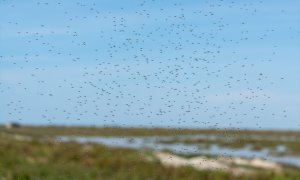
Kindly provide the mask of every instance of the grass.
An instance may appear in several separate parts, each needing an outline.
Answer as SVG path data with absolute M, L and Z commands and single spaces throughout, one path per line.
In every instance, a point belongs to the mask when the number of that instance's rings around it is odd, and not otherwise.
M 251 144 L 253 150 L 260 150 L 264 148 L 269 148 L 272 152 L 273 155 L 300 155 L 300 131 L 275 131 L 241 130 L 235 130 L 231 129 L 227 130 L 209 129 L 175 129 L 153 128 L 131 128 L 109 127 L 73 127 L 51 126 L 23 126 L 19 128 L 10 129 L 6 129 L 0 126 L 0 131 L 9 134 L 14 134 L 27 135 L 35 137 L 45 137 L 62 135 L 71 136 L 69 135 L 92 136 L 169 136 L 192 135 L 200 134 L 205 135 L 215 135 L 221 137 L 215 140 L 207 139 L 195 139 L 197 140 L 188 139 L 182 140 L 174 138 L 174 140 L 166 141 L 158 140 L 162 143 L 176 143 L 181 142 L 187 144 L 198 144 L 208 148 L 211 144 L 216 144 L 222 147 L 235 148 L 242 148 L 249 144 Z M 287 147 L 287 151 L 283 153 L 276 153 L 276 147 L 279 145 L 283 145 Z M 279 139 L 283 137 L 290 137 L 298 139 L 295 141 L 286 141 Z M 254 135 L 263 137 L 261 139 L 254 139 L 250 137 Z M 276 140 L 264 139 L 268 137 L 275 139 Z
M 104 127 L 78 127 L 48 126 L 25 126 L 18 128 L 10 129 L 6 129 L 2 126 L 0 126 L 0 131 L 10 133 L 14 133 L 26 135 L 37 136 L 35 137 L 42 136 L 71 135 L 92 136 L 162 136 L 191 135 L 200 134 L 213 135 L 217 135 L 226 137 L 233 136 L 235 137 L 240 136 L 246 137 L 253 134 L 258 135 L 266 135 L 274 137 L 291 136 L 300 138 L 300 131 L 270 131 L 248 130 L 242 130 L 230 129 L 226 130 L 214 129 L 183 129 L 151 128 L 138 128 Z
M 241 138 L 237 137 L 237 138 L 229 140 L 225 138 L 220 138 L 212 140 L 213 139 L 180 139 L 176 138 L 169 140 L 158 140 L 157 142 L 161 143 L 170 144 L 182 143 L 187 144 L 197 144 L 202 148 L 209 148 L 210 145 L 217 145 L 221 147 L 223 147 L 237 149 L 246 147 L 247 145 L 251 145 L 251 149 L 254 150 L 263 150 L 261 149 L 266 148 L 270 149 L 274 156 L 275 155 L 281 156 L 284 155 L 300 155 L 300 140 L 296 141 L 270 140 L 265 139 L 261 139 Z M 286 147 L 287 151 L 280 153 L 276 153 L 276 149 L 278 145 L 282 145 Z
M 75 179 L 85 180 L 94 179 L 175 179 L 201 179 L 205 180 L 224 179 L 232 180 L 237 179 L 241 180 L 246 179 L 272 179 L 276 180 L 285 179 L 300 179 L 300 173 L 299 169 L 287 168 L 280 174 L 268 171 L 259 171 L 255 174 L 242 176 L 238 177 L 224 172 L 214 171 L 198 171 L 190 167 L 175 168 L 162 166 L 153 156 L 151 151 L 145 151 L 120 148 L 112 148 L 94 144 L 79 144 L 75 142 L 55 142 L 50 139 L 46 140 L 38 137 L 48 137 L 60 135 L 97 136 L 95 135 L 108 136 L 137 136 L 199 134 L 222 134 L 226 131 L 208 130 L 201 130 L 179 129 L 175 130 L 169 129 L 148 129 L 138 128 L 134 129 L 126 128 L 91 128 L 69 127 L 24 127 L 7 130 L 0 126 L 0 180 L 33 180 L 40 179 L 44 180 L 56 179 L 60 180 Z M 32 141 L 22 141 L 14 139 L 13 136 L 8 136 L 18 134 L 34 137 Z M 292 135 L 298 136 L 298 132 L 279 132 L 283 135 Z M 275 132 L 265 132 L 258 132 L 264 135 L 271 135 Z M 240 134 L 247 135 L 254 133 L 249 131 L 245 131 Z M 238 132 L 233 130 L 228 132 L 233 134 Z
M 189 167 L 178 168 L 164 167 L 157 160 L 147 161 L 144 155 L 151 156 L 151 152 L 143 152 L 134 150 L 119 148 L 110 148 L 99 145 L 91 144 L 84 145 L 73 142 L 64 143 L 50 142 L 44 142 L 37 140 L 26 142 L 0 137 L 0 179 L 15 180 L 13 179 L 24 180 L 39 179 L 48 180 L 57 179 L 61 180 L 70 179 L 78 179 L 82 180 L 97 179 L 205 179 L 203 180 L 224 179 L 300 179 L 300 172 L 293 171 L 284 173 L 279 175 L 269 172 L 261 173 L 249 176 L 238 177 L 222 172 L 197 171 Z
M 199 172 L 189 168 L 176 169 L 163 167 L 157 161 L 146 161 L 141 153 L 133 150 L 118 148 L 109 148 L 98 145 L 83 145 L 72 142 L 66 143 L 44 142 L 37 141 L 27 142 L 23 142 L 10 139 L 1 138 L 0 141 L 1 146 L 0 147 L 0 177 L 6 179 L 91 179 L 169 179 L 193 179 L 202 177 L 209 180 L 209 176 L 216 178 L 219 176 L 226 177 L 226 174 L 218 173 L 212 175 L 206 172 Z

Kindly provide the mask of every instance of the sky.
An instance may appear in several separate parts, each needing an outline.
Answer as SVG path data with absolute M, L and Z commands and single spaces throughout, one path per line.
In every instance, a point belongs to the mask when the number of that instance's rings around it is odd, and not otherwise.
M 114 1 L 109 0 L 95 1 L 73 1 L 69 0 L 59 1 L 14 1 L 0 0 L 0 123 L 17 122 L 24 124 L 49 125 L 128 126 L 214 128 L 289 129 L 300 130 L 300 1 L 256 0 L 227 1 L 223 0 L 201 1 L 146 0 Z

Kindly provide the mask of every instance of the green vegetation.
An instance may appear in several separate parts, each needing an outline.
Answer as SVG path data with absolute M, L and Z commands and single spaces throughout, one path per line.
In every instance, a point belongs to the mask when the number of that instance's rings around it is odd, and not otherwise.
M 175 143 L 198 144 L 200 148 L 209 148 L 210 145 L 215 144 L 221 147 L 234 148 L 242 148 L 249 144 L 253 150 L 260 150 L 264 148 L 269 148 L 272 154 L 277 156 L 286 155 L 300 155 L 300 131 L 281 131 L 235 130 L 231 129 L 227 130 L 207 129 L 175 129 L 153 128 L 131 128 L 109 127 L 72 127 L 50 126 L 23 126 L 19 128 L 7 129 L 0 126 L 0 131 L 7 134 L 15 134 L 31 136 L 36 138 L 57 136 L 60 135 L 72 136 L 70 135 L 79 136 L 140 136 L 174 136 L 174 138 L 167 140 L 157 140 L 161 143 Z M 181 135 L 197 135 L 195 134 L 208 135 L 213 135 L 217 137 L 217 139 L 212 139 L 208 138 L 202 139 L 185 139 L 175 138 Z M 277 152 L 276 149 L 278 145 L 282 145 L 287 148 L 285 152 Z M 293 140 L 287 141 L 281 138 L 293 138 Z M 261 137 L 259 138 L 253 138 L 253 135 Z
M 227 137 L 236 137 L 241 136 L 246 137 L 253 134 L 258 135 L 266 135 L 274 137 L 291 136 L 300 138 L 300 131 L 269 131 L 249 130 L 245 130 L 227 129 L 223 130 L 217 129 L 182 129 L 151 128 L 131 128 L 109 127 L 74 127 L 52 126 L 23 126 L 19 128 L 10 129 L 6 129 L 0 125 L 0 131 L 8 133 L 12 133 L 24 135 L 29 135 L 38 137 L 43 136 L 71 135 L 90 136 L 155 136 L 162 136 L 191 135 L 199 134 L 212 135 L 217 135 Z
M 73 179 L 152 179 L 239 179 L 295 179 L 300 178 L 300 172 L 293 171 L 285 172 L 281 174 L 276 174 L 269 172 L 261 173 L 253 175 L 238 177 L 221 172 L 197 171 L 189 167 L 177 168 L 165 167 L 155 160 L 147 160 L 146 156 L 151 156 L 151 152 L 142 152 L 120 148 L 108 148 L 100 145 L 88 144 L 84 145 L 73 142 L 66 143 L 48 142 L 44 142 L 37 140 L 26 142 L 0 137 L 0 179 L 18 179 L 22 180 L 33 179 Z
M 200 177 L 206 179 L 220 179 L 219 177 L 229 178 L 229 175 L 219 172 L 211 174 L 207 172 L 199 172 L 187 167 L 187 168 L 176 169 L 163 167 L 157 161 L 146 161 L 142 153 L 128 149 L 108 148 L 98 145 L 81 145 L 73 142 L 67 143 L 41 142 L 36 140 L 31 142 L 23 142 L 10 139 L 0 138 L 0 157 L 1 161 L 0 168 L 0 178 L 11 179 L 98 179 L 183 179 L 199 179 Z
M 243 131 L 229 130 L 228 132 L 215 130 L 170 129 L 124 128 L 99 128 L 65 127 L 48 127 L 24 127 L 9 129 L 0 126 L 0 179 L 10 180 L 53 179 L 65 180 L 66 179 L 78 179 L 82 180 L 87 179 L 170 179 L 207 179 L 211 180 L 216 179 L 251 179 L 300 179 L 300 170 L 290 167 L 286 167 L 282 173 L 276 173 L 269 171 L 258 171 L 254 174 L 250 174 L 241 176 L 235 176 L 228 173 L 216 171 L 199 171 L 189 167 L 172 168 L 163 166 L 159 161 L 155 159 L 151 151 L 134 150 L 123 148 L 112 148 L 94 144 L 81 144 L 74 142 L 56 142 L 50 137 L 61 135 L 92 136 L 124 136 L 179 135 L 197 134 L 216 135 L 220 136 L 225 133 L 232 136 L 240 132 L 237 140 L 233 139 L 232 142 L 216 139 L 228 147 L 233 143 L 238 144 L 234 146 L 241 146 L 251 142 L 246 137 L 254 133 L 259 135 L 280 137 L 287 136 L 300 137 L 298 132 L 280 132 L 276 133 L 272 131 Z M 261 144 L 256 141 L 253 144 L 257 143 L 258 146 L 274 146 L 279 143 L 286 145 L 290 142 L 281 140 L 277 141 L 264 142 L 264 140 L 260 140 Z M 212 140 L 201 140 L 201 142 L 194 140 L 185 140 L 185 143 L 216 143 Z M 167 143 L 175 143 L 182 140 L 179 138 L 174 138 L 173 142 L 164 142 Z M 16 138 L 16 135 L 27 135 L 17 137 L 32 137 L 28 139 Z M 294 144 L 295 151 L 300 148 L 299 144 Z M 184 157 L 192 157 L 196 154 L 191 154 Z M 207 155 L 205 157 L 214 158 L 214 156 Z
M 209 148 L 210 145 L 217 145 L 221 147 L 232 148 L 242 148 L 248 145 L 250 145 L 252 150 L 263 150 L 261 149 L 266 148 L 270 149 L 273 155 L 300 155 L 300 138 L 293 141 L 285 141 L 277 138 L 271 139 L 264 139 L 263 135 L 260 139 L 254 139 L 250 137 L 244 137 L 238 136 L 234 138 L 219 137 L 215 139 L 208 139 L 210 138 L 202 139 L 190 139 L 186 138 L 182 139 L 177 138 L 173 138 L 169 140 L 158 140 L 157 142 L 161 143 L 170 144 L 179 143 L 190 144 L 194 144 L 199 145 L 199 148 Z M 287 148 L 286 151 L 282 152 L 277 152 L 276 150 L 279 145 L 285 146 Z

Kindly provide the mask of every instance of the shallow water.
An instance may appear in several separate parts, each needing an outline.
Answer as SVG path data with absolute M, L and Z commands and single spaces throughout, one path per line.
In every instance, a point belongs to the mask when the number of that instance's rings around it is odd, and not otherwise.
M 81 143 L 96 143 L 111 147 L 121 147 L 137 149 L 165 150 L 167 150 L 175 153 L 192 154 L 205 154 L 225 156 L 230 156 L 248 158 L 261 158 L 263 159 L 281 163 L 288 164 L 300 167 L 300 156 L 272 156 L 267 148 L 260 150 L 251 150 L 251 146 L 247 146 L 243 148 L 236 149 L 228 148 L 224 148 L 219 146 L 215 144 L 207 148 L 201 148 L 201 146 L 192 144 L 175 143 L 171 144 L 167 144 L 156 142 L 159 140 L 168 140 L 168 138 L 175 138 L 173 137 L 161 137 L 157 136 L 147 137 L 82 137 L 78 136 L 74 137 L 61 136 L 56 138 L 61 141 L 75 141 Z M 209 137 L 214 139 L 214 136 Z M 198 138 L 201 136 L 197 136 Z

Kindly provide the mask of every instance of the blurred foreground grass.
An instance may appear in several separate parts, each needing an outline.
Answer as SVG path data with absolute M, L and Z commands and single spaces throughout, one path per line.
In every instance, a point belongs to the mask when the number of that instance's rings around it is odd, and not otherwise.
M 290 136 L 298 139 L 300 132 L 276 131 L 260 131 L 238 130 L 225 130 L 205 129 L 201 130 L 193 129 L 131 128 L 123 128 L 109 127 L 105 128 L 87 127 L 35 127 L 23 126 L 18 128 L 7 129 L 0 126 L 0 180 L 5 179 L 9 180 L 14 179 L 26 180 L 29 179 L 54 179 L 52 180 L 77 179 L 81 180 L 88 179 L 189 179 L 209 179 L 213 180 L 234 179 L 296 179 L 300 179 L 300 173 L 298 169 L 288 168 L 281 173 L 276 173 L 269 171 L 257 171 L 257 173 L 240 176 L 235 176 L 228 173 L 216 171 L 199 171 L 189 167 L 185 167 L 175 168 L 162 166 L 159 161 L 154 158 L 153 154 L 149 151 L 107 147 L 97 144 L 80 144 L 73 142 L 56 142 L 52 139 L 46 138 L 62 135 L 89 136 L 163 136 L 206 134 L 211 135 L 244 137 L 249 141 L 249 137 L 254 134 L 259 135 L 277 137 Z M 15 140 L 14 135 L 24 135 L 33 138 L 33 140 Z M 261 140 L 258 144 L 264 144 Z
M 68 142 L 64 143 L 60 142 L 35 140 L 29 141 L 18 141 L 14 139 L 2 136 L 0 139 L 0 179 L 18 179 L 22 180 L 33 179 L 51 179 L 55 180 L 74 179 L 84 180 L 85 179 L 175 179 L 219 179 L 217 180 L 229 179 L 300 179 L 300 172 L 295 170 L 291 170 L 278 174 L 267 171 L 245 176 L 238 177 L 222 172 L 197 171 L 189 167 L 174 168 L 162 166 L 159 162 L 154 159 L 150 160 L 151 152 L 147 152 L 120 148 L 110 148 L 94 144 L 80 144 L 73 142 Z
M 66 143 L 44 142 L 37 141 L 23 142 L 10 139 L 1 138 L 0 141 L 0 175 L 1 179 L 68 179 L 155 179 L 217 179 L 230 178 L 230 176 L 220 172 L 211 173 L 205 172 L 199 172 L 187 167 L 179 169 L 163 167 L 156 161 L 147 161 L 144 154 L 133 150 L 117 148 L 109 148 L 99 145 L 83 145 L 72 142 Z

